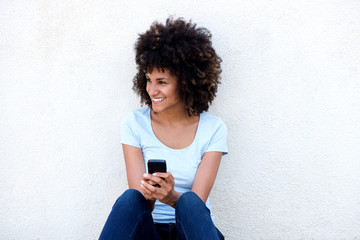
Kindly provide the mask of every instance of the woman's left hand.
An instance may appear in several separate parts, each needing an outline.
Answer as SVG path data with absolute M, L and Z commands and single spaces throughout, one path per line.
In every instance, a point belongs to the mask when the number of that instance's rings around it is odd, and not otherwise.
M 151 198 L 155 198 L 159 200 L 159 201 L 163 203 L 171 206 L 175 208 L 176 204 L 177 201 L 180 196 L 180 193 L 176 192 L 174 189 L 174 183 L 175 185 L 174 179 L 171 173 L 169 172 L 164 173 L 162 172 L 158 172 L 153 174 L 149 174 L 145 173 L 141 182 L 141 187 L 149 199 Z M 159 184 L 161 186 L 159 187 L 154 186 L 150 184 L 149 184 L 150 182 Z

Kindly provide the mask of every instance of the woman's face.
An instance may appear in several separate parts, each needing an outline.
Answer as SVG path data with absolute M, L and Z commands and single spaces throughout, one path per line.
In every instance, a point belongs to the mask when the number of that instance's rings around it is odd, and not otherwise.
M 182 101 L 180 100 L 177 89 L 177 77 L 171 74 L 168 69 L 160 69 L 160 71 L 155 67 L 152 72 L 146 74 L 147 79 L 147 83 L 146 90 L 151 99 L 152 103 L 152 110 L 157 113 L 171 111 L 184 110 L 184 106 Z

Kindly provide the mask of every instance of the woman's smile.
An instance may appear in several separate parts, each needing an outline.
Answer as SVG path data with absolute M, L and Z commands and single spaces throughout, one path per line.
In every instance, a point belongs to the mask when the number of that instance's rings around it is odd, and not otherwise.
M 152 99 L 153 103 L 155 103 L 156 104 L 164 101 L 166 99 L 164 98 L 154 98 Z

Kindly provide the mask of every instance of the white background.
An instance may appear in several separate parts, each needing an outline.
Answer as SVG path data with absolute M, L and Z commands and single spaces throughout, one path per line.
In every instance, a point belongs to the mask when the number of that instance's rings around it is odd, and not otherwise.
M 133 77 L 136 71 L 133 47 L 139 33 L 144 32 L 155 19 L 164 22 L 168 15 L 190 19 L 213 32 L 213 45 L 223 60 L 222 84 L 210 112 L 222 117 L 229 130 L 228 142 L 230 154 L 223 159 L 212 194 L 213 206 L 217 226 L 229 240 L 248 239 L 360 239 L 360 2 L 356 0 L 332 1 L 241 0 L 235 1 L 190 0 L 144 1 L 57 0 L 21 1 L 1 0 L 0 5 L 0 195 L 0 239 L 72 239 L 80 240 L 97 239 L 115 200 L 127 187 L 120 140 L 120 121 L 128 111 L 140 107 L 139 100 L 131 89 Z

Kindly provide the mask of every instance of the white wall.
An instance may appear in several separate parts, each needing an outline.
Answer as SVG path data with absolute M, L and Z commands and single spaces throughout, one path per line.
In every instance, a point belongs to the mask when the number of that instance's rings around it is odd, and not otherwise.
M 177 1 L 173 0 L 163 1 L 65 1 L 61 0 L 21 1 L 0 0 L 0 156 L 1 162 L 0 239 L 97 239 L 114 201 L 126 188 L 126 178 L 120 142 L 119 120 L 130 110 L 139 107 L 138 99 L 131 90 L 132 80 L 135 70 L 133 46 L 138 33 L 145 31 L 154 20 L 164 21 L 169 14 L 190 19 L 212 31 L 214 47 L 223 58 L 223 81 L 216 100 L 210 111 L 221 116 L 228 126 L 230 155 L 224 157 L 212 195 L 217 225 L 228 239 L 360 239 L 360 233 L 360 35 L 360 2 L 356 0 L 332 1 L 249 1 Z

